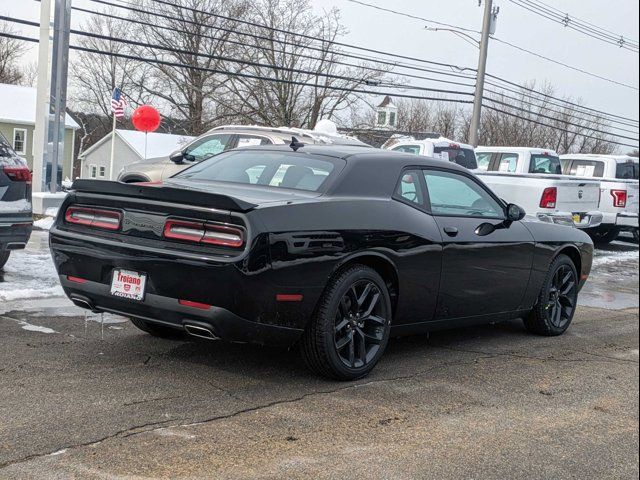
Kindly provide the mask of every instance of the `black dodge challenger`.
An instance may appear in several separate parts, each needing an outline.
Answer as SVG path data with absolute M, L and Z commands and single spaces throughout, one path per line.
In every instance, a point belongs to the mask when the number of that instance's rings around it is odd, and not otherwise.
M 65 201 L 49 236 L 53 257 L 64 291 L 76 305 L 100 312 L 111 312 L 129 317 L 139 329 L 162 338 L 187 332 L 198 337 L 275 345 L 298 345 L 306 364 L 316 373 L 339 379 L 354 379 L 366 375 L 382 356 L 390 336 L 521 318 L 529 332 L 547 336 L 563 334 L 573 319 L 578 293 L 591 271 L 593 245 L 587 234 L 573 228 L 524 220 L 525 212 L 516 205 L 507 205 L 470 172 L 454 164 L 406 154 L 355 147 L 302 146 L 292 142 L 292 146 L 256 147 L 230 151 L 197 164 L 161 184 L 129 184 L 79 179 Z

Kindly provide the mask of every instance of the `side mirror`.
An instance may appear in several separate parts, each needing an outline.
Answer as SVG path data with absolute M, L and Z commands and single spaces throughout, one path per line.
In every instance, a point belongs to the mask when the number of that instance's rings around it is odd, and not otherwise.
M 515 204 L 507 204 L 506 213 L 507 221 L 512 222 L 520 221 L 525 217 L 526 213 L 521 207 Z
M 171 154 L 169 158 L 173 162 L 177 164 L 182 164 L 185 160 L 183 152 L 179 150 Z
M 481 236 L 486 236 L 492 233 L 497 229 L 496 225 L 487 222 L 481 224 L 476 228 L 475 233 L 476 235 Z

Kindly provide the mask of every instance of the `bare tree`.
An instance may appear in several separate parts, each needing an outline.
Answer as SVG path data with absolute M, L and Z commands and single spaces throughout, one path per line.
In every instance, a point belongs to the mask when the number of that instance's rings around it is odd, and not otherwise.
M 190 123 L 189 134 L 199 135 L 211 127 L 214 121 L 218 94 L 229 78 L 224 73 L 230 66 L 222 57 L 232 58 L 237 55 L 237 47 L 228 41 L 238 26 L 236 20 L 229 20 L 220 17 L 238 18 L 246 9 L 244 0 L 169 0 L 172 5 L 160 4 L 146 0 L 139 0 L 139 4 L 148 14 L 142 14 L 140 19 L 153 26 L 144 25 L 137 29 L 138 36 L 147 43 L 161 48 L 140 47 L 136 49 L 139 56 L 149 59 L 149 75 L 139 79 L 139 86 L 148 94 L 160 100 L 173 117 L 186 119 Z M 161 13 L 165 17 L 155 17 L 153 13 Z M 213 16 L 209 12 L 222 15 Z
M 353 90 L 362 90 L 384 76 L 384 71 L 368 69 L 366 63 L 355 67 L 339 65 L 340 51 L 334 42 L 346 32 L 341 25 L 338 11 L 334 9 L 320 16 L 314 15 L 310 0 L 259 0 L 251 3 L 247 18 L 270 28 L 246 27 L 253 36 L 242 38 L 246 45 L 242 52 L 242 58 L 249 63 L 237 66 L 227 86 L 228 92 L 224 106 L 226 116 L 244 122 L 313 128 L 319 119 L 326 118 L 331 119 L 347 111 L 362 98 L 362 93 Z
M 23 73 L 19 66 L 19 60 L 27 48 L 23 41 L 3 36 L 0 36 L 0 83 L 15 84 L 21 83 L 23 79 Z M 0 22 L 0 34 L 14 34 L 16 33 L 10 26 L 3 22 Z
M 70 107 L 86 115 L 92 115 L 91 132 L 107 133 L 111 128 L 111 96 L 114 88 L 121 88 L 129 104 L 136 104 L 144 101 L 143 94 L 139 87 L 139 78 L 144 77 L 146 66 L 141 62 L 116 55 L 131 54 L 131 47 L 124 42 L 131 38 L 130 25 L 124 21 L 104 16 L 97 15 L 89 18 L 82 28 L 82 30 L 123 41 L 119 41 L 99 38 L 79 36 L 77 40 L 82 47 L 107 53 L 103 54 L 81 51 L 72 58 L 70 69 L 70 82 L 73 95 L 70 95 Z M 83 148 L 92 145 L 91 141 L 80 141 Z M 94 137 L 92 133 L 87 139 Z

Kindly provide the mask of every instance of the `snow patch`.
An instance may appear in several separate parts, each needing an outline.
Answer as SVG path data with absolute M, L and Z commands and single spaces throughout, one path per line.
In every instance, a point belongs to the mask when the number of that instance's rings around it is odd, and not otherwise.
M 55 220 L 53 217 L 45 217 L 41 219 L 34 222 L 33 227 L 37 229 L 44 230 L 48 230 L 52 227 Z
M 614 263 L 625 262 L 632 260 L 639 260 L 640 256 L 640 252 L 637 250 L 621 252 L 615 252 L 596 250 L 593 260 L 593 266 L 605 265 Z
M 33 325 L 23 321 L 18 323 L 20 323 L 21 327 L 24 330 L 49 334 L 57 333 L 56 331 L 50 328 L 41 326 Z
M 22 212 L 27 211 L 31 211 L 32 207 L 31 202 L 25 199 L 20 200 L 4 202 L 0 202 L 0 212 L 5 213 Z

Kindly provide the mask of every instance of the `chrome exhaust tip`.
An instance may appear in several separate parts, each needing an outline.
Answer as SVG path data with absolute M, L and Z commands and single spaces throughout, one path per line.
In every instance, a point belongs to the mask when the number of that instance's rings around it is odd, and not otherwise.
M 97 312 L 96 308 L 94 306 L 91 301 L 85 298 L 76 296 L 77 295 L 71 295 L 70 298 L 75 305 L 79 307 L 91 310 L 93 312 Z
M 193 336 L 210 340 L 217 340 L 219 337 L 216 336 L 211 329 L 204 326 L 185 323 L 184 326 L 185 331 L 190 335 Z

